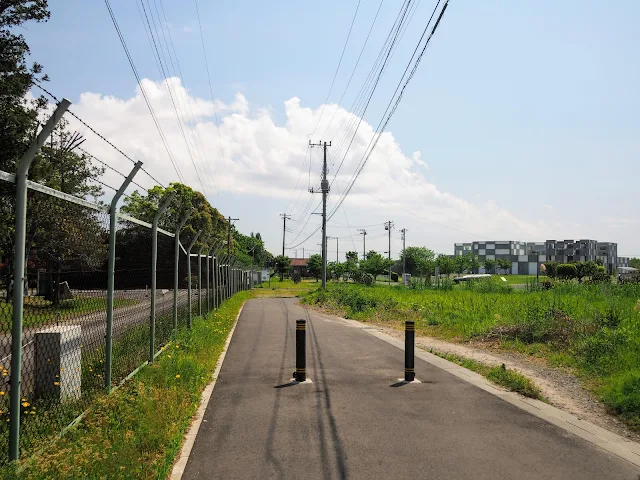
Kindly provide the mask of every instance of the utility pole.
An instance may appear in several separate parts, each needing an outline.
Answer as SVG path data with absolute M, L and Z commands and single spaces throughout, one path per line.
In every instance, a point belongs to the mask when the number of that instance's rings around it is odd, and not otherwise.
M 391 260 L 391 231 L 394 225 L 392 220 L 384 223 L 385 227 L 386 228 L 384 229 L 388 231 L 388 259 Z M 388 283 L 390 286 L 391 274 L 391 266 L 389 266 L 388 275 Z
M 403 259 L 402 282 L 403 286 L 405 281 L 406 263 L 406 249 L 405 251 L 406 245 L 406 233 L 407 229 L 403 228 L 401 231 L 402 235 L 403 247 L 402 253 Z
M 327 147 L 331 146 L 331 142 L 319 142 L 316 144 L 309 142 L 309 146 L 322 146 L 324 151 L 323 160 L 322 178 L 321 183 L 322 202 L 323 206 L 322 217 L 322 289 L 326 288 L 326 266 L 327 260 L 326 237 L 326 210 L 327 196 L 329 192 L 329 183 L 327 179 Z M 310 193 L 316 193 L 312 188 Z
M 283 219 L 283 237 L 282 252 L 282 256 L 286 255 L 285 254 L 285 241 L 286 223 L 287 219 L 291 220 L 291 217 L 285 213 L 280 214 L 280 215 Z
M 363 260 L 366 260 L 366 239 L 367 231 L 364 229 L 358 229 L 358 230 L 363 237 Z
M 228 233 L 227 248 L 227 252 L 229 256 L 230 254 L 231 238 L 232 222 L 235 221 L 239 221 L 239 219 L 235 218 L 228 217 Z
M 336 243 L 336 262 L 339 263 L 339 252 L 338 241 L 338 237 L 335 237 Z

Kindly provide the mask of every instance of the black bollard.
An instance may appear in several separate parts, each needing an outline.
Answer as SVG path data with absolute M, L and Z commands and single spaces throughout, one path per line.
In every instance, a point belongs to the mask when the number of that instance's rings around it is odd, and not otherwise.
M 306 321 L 302 319 L 300 320 L 296 320 L 296 370 L 294 375 L 294 379 L 299 382 L 304 382 L 306 379 Z
M 415 377 L 414 362 L 414 354 L 415 332 L 415 325 L 414 321 L 406 321 L 405 326 L 405 381 L 410 382 L 414 381 Z

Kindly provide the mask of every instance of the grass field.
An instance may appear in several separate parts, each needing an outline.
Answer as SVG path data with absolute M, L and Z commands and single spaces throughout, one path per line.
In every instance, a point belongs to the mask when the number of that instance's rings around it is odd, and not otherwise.
M 104 311 L 106 308 L 106 298 L 76 296 L 74 299 L 62 301 L 59 306 L 55 306 L 50 302 L 45 300 L 40 297 L 25 297 L 23 324 L 24 328 L 36 327 L 53 323 L 60 319 L 66 319 L 82 315 L 99 311 Z M 0 332 L 7 333 L 11 330 L 13 308 L 11 303 L 0 303 Z M 132 299 L 121 299 L 114 299 L 114 308 L 135 305 L 139 301 Z
M 269 285 L 269 282 L 265 282 L 253 290 L 253 296 L 257 298 L 264 297 L 295 297 L 304 295 L 320 287 L 321 283 L 314 280 L 305 279 L 296 285 L 291 279 L 285 279 L 282 281 L 276 278 L 272 278 Z
M 328 291 L 311 292 L 303 301 L 336 311 L 348 317 L 364 321 L 374 321 L 399 326 L 405 320 L 415 320 L 418 334 L 442 337 L 457 341 L 476 340 L 542 357 L 554 363 L 573 367 L 585 381 L 586 385 L 594 390 L 612 411 L 619 414 L 633 427 L 640 429 L 640 285 L 599 285 L 559 284 L 550 290 L 529 292 L 515 290 L 494 280 L 483 284 L 447 290 L 414 290 L 381 286 L 367 287 L 352 284 L 330 285 Z

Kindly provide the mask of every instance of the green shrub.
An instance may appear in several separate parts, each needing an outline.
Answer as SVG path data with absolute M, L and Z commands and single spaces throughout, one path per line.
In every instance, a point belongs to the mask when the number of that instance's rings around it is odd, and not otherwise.
M 567 280 L 573 279 L 577 277 L 578 270 L 575 264 L 559 264 L 557 267 L 557 274 L 559 278 Z

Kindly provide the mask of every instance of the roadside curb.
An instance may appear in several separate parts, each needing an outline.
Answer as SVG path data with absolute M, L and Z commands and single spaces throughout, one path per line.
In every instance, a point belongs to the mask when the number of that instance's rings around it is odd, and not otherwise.
M 506 390 L 494 384 L 481 375 L 421 349 L 417 349 L 415 353 L 416 357 L 453 375 L 545 421 L 579 437 L 588 442 L 601 448 L 609 453 L 626 460 L 635 466 L 640 468 L 640 445 L 621 436 L 579 418 L 541 401 L 525 397 L 517 393 Z M 319 316 L 324 317 L 331 321 L 338 319 L 351 327 L 360 329 L 373 336 L 404 351 L 404 342 L 378 330 L 374 326 L 351 320 L 320 313 Z
M 219 357 L 214 371 L 212 375 L 212 381 L 207 385 L 203 391 L 200 404 L 189 429 L 184 438 L 184 442 L 177 460 L 174 465 L 169 478 L 171 480 L 180 480 L 184 473 L 191 452 L 201 425 L 223 363 L 240 316 L 243 310 L 246 300 L 244 301 L 238 313 L 233 326 L 229 334 L 222 352 Z

